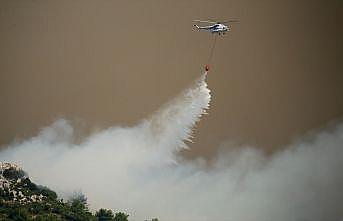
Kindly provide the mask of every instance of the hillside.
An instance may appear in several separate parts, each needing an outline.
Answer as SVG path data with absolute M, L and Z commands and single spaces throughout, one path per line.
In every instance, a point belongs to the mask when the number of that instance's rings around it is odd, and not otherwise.
M 87 201 L 85 195 L 79 194 L 66 202 L 58 198 L 56 193 L 46 187 L 38 185 L 32 182 L 26 173 L 21 168 L 14 164 L 0 162 L 0 220 L 6 221 L 13 220 L 23 220 L 52 221 L 56 220 L 60 221 L 64 220 L 81 221 L 105 220 L 126 221 L 128 216 L 126 214 L 119 212 L 114 215 L 111 210 L 101 209 L 94 214 L 90 212 L 87 206 Z

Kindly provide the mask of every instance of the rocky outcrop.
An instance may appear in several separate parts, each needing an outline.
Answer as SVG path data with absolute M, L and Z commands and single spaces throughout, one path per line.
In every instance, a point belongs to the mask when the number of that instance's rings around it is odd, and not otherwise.
M 25 204 L 35 202 L 41 202 L 45 197 L 39 191 L 40 187 L 39 187 L 32 183 L 26 173 L 18 166 L 14 164 L 10 163 L 6 163 L 0 162 L 0 200 L 2 203 L 17 202 L 21 204 Z

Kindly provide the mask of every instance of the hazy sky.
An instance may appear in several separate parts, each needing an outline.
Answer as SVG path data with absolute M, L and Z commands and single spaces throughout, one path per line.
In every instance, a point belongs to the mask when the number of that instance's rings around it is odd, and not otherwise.
M 221 19 L 239 18 L 241 22 L 232 27 L 232 32 L 218 39 L 208 78 L 209 87 L 212 91 L 212 101 L 209 115 L 205 116 L 198 126 L 191 154 L 211 154 L 221 142 L 228 141 L 254 145 L 269 150 L 276 148 L 309 130 L 320 127 L 343 116 L 343 54 L 343 1 L 276 0 L 190 1 L 26 1 L 0 0 L 0 144 L 5 145 L 18 138 L 30 137 L 42 127 L 61 117 L 73 120 L 88 131 L 115 125 L 132 125 L 150 115 L 169 99 L 173 97 L 200 75 L 207 60 L 213 38 L 210 34 L 194 31 L 192 25 L 192 19 Z

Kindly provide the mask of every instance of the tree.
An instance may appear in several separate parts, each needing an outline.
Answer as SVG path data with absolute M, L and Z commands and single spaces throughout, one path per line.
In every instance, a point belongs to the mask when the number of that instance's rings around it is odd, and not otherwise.
M 87 203 L 87 199 L 85 195 L 83 193 L 79 192 L 75 192 L 74 194 L 69 201 L 70 205 L 71 203 L 71 208 L 77 210 L 84 210 L 88 211 Z
M 22 178 L 23 178 L 27 175 L 26 174 L 22 169 L 18 170 L 14 168 L 8 168 L 10 169 L 5 169 L 2 174 L 6 179 L 12 180 L 16 180 Z
M 46 187 L 40 186 L 41 190 L 40 188 L 40 194 L 41 194 L 51 200 L 57 200 L 57 194 L 53 191 L 49 189 Z
M 109 210 L 101 208 L 100 210 L 96 212 L 95 216 L 97 217 L 99 221 L 112 221 L 114 217 L 114 215 L 112 211 L 113 210 Z
M 9 216 L 7 216 L 11 219 L 19 221 L 25 221 L 29 219 L 29 214 L 26 208 L 14 208 L 16 209 L 11 209 L 9 212 Z
M 117 214 L 116 212 L 114 219 L 112 220 L 117 221 L 128 221 L 128 216 L 130 216 L 122 212 L 118 212 Z
M 69 202 L 71 212 L 66 214 L 66 216 L 68 216 L 67 220 L 82 221 L 96 220 L 95 219 L 95 218 L 89 210 L 87 204 L 87 199 L 84 194 L 80 193 L 75 193 L 73 197 Z

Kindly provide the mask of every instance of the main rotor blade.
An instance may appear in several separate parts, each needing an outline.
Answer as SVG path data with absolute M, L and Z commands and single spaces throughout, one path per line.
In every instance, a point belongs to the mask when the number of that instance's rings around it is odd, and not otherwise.
M 195 22 L 207 23 L 211 23 L 216 24 L 217 22 L 212 21 L 208 21 L 196 20 L 192 20 Z
M 219 23 L 236 23 L 241 21 L 234 19 L 236 20 L 229 20 L 221 22 Z

